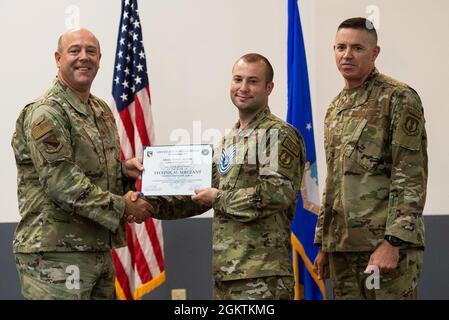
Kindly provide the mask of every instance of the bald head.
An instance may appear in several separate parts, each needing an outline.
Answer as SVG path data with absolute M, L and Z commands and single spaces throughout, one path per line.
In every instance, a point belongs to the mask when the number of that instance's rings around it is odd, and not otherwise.
M 101 56 L 99 42 L 93 33 L 86 29 L 81 28 L 68 31 L 61 35 L 58 41 L 58 48 L 54 55 L 58 70 L 58 79 L 66 85 L 82 99 L 82 101 L 87 101 L 90 93 L 90 88 L 99 68 Z
M 98 51 L 98 52 L 102 52 L 100 50 L 100 45 L 98 40 L 94 34 L 90 31 L 88 29 L 82 28 L 77 28 L 68 31 L 60 35 L 58 39 L 57 50 L 57 52 L 62 53 L 65 48 L 66 50 L 67 43 L 74 37 L 81 36 L 85 37 L 92 38 L 97 45 Z

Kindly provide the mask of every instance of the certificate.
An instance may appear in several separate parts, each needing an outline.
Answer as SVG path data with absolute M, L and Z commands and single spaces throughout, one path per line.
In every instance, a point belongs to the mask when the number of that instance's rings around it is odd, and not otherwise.
M 147 196 L 194 195 L 194 189 L 211 187 L 212 177 L 212 146 L 207 144 L 200 145 L 183 145 L 161 146 L 148 146 L 143 149 L 143 162 L 144 170 L 142 174 L 142 193 Z

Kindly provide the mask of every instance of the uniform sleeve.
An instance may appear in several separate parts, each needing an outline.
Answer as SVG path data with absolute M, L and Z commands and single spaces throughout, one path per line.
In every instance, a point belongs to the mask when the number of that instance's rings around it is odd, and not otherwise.
M 119 178 L 121 179 L 121 183 L 123 186 L 124 194 L 125 194 L 129 191 L 136 191 L 136 184 L 137 180 L 132 178 L 127 177 L 125 174 L 125 167 L 124 169 L 125 163 L 128 159 L 126 160 L 121 160 L 120 167 L 120 174 Z
M 326 189 L 325 187 L 322 195 L 320 208 L 317 220 L 317 224 L 315 228 L 314 245 L 318 246 L 322 246 L 323 233 L 325 217 L 327 210 L 329 210 L 327 203 L 326 194 Z M 324 125 L 325 130 L 324 137 L 324 146 L 328 146 L 330 142 L 329 137 L 330 132 L 329 131 L 328 120 L 330 115 L 331 109 L 329 108 L 327 109 Z M 328 186 L 329 184 L 330 175 L 328 174 L 326 177 L 325 186 Z M 326 159 L 329 159 L 327 154 L 328 150 L 326 148 Z M 335 98 L 331 105 L 332 106 L 336 98 Z
M 29 114 L 25 122 L 25 131 L 33 162 L 39 176 L 39 180 L 47 196 L 58 206 L 69 214 L 77 214 L 92 220 L 110 230 L 115 232 L 119 226 L 125 207 L 125 203 L 122 197 L 103 190 L 94 184 L 90 180 L 74 161 L 74 153 L 72 148 L 70 130 L 63 115 L 53 107 L 49 105 L 41 105 Z
M 388 214 L 385 234 L 395 236 L 407 242 L 414 244 L 420 244 L 423 239 L 419 239 L 422 220 L 422 215 L 426 196 L 427 174 L 427 139 L 425 129 L 425 121 L 420 97 L 412 90 L 395 94 L 392 99 L 392 117 L 391 128 L 392 158 L 391 181 Z
M 317 224 L 315 228 L 314 243 L 314 245 L 319 246 L 323 245 L 322 244 L 323 233 L 324 219 L 325 211 L 326 199 L 326 195 L 325 190 L 323 193 L 322 200 L 317 220 Z
M 272 161 L 266 161 L 266 163 L 259 163 L 259 171 L 258 182 L 253 186 L 246 188 L 225 190 L 219 190 L 217 198 L 213 206 L 215 210 L 241 222 L 249 222 L 269 216 L 286 210 L 290 207 L 296 204 L 300 188 L 305 161 L 305 150 L 303 140 L 301 136 L 296 130 L 288 128 L 278 129 L 279 133 L 277 139 L 273 139 L 268 133 L 267 144 L 268 152 Z
M 147 195 L 146 200 L 155 208 L 155 212 L 152 216 L 153 218 L 161 220 L 172 220 L 186 218 L 204 213 L 211 208 L 192 201 L 190 196 L 166 196 L 148 197 Z

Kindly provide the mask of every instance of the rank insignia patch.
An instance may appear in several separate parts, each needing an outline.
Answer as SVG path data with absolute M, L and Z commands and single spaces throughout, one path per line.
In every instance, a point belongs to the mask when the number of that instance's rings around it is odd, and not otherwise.
M 232 149 L 228 154 L 224 148 L 223 148 L 221 153 L 219 167 L 218 165 L 218 170 L 221 175 L 225 175 L 230 169 L 232 164 L 232 160 L 233 160 L 236 154 L 236 149 L 234 145 Z

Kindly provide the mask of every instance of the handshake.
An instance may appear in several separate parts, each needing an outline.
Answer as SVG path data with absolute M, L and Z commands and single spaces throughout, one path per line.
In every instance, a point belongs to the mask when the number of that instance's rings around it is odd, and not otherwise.
M 123 217 L 126 222 L 131 223 L 136 223 L 140 224 L 148 218 L 151 217 L 155 210 L 153 206 L 147 201 L 142 197 L 141 197 L 139 192 L 130 191 L 124 195 L 125 205 L 125 211 Z
M 124 195 L 125 205 L 124 220 L 129 223 L 141 223 L 154 215 L 156 209 L 138 192 L 130 191 Z M 194 189 L 194 195 L 191 196 L 191 200 L 199 204 L 210 208 L 217 199 L 219 190 L 215 188 L 206 188 L 202 189 Z M 142 161 L 141 157 L 136 157 L 122 162 L 122 172 L 124 176 L 133 179 L 138 179 L 140 176 L 143 169 Z

